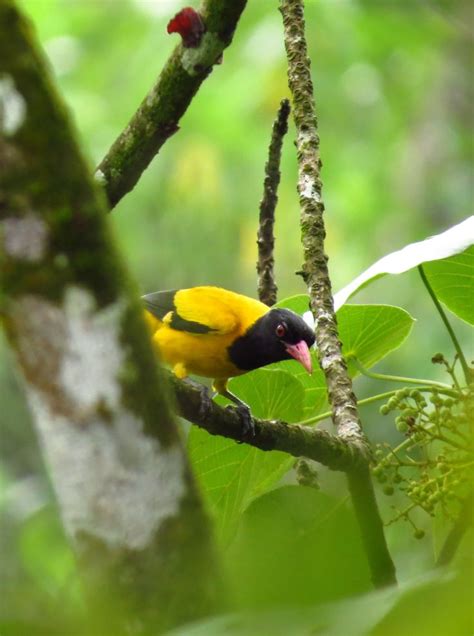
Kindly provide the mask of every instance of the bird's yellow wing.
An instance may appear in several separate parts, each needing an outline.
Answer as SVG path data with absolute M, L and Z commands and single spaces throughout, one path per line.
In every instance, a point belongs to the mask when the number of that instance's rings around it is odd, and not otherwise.
M 268 311 L 268 307 L 256 300 L 216 287 L 203 286 L 188 289 L 157 292 L 144 296 L 145 305 L 148 311 L 156 318 L 175 330 L 195 334 L 224 335 L 234 333 L 242 333 L 260 317 Z

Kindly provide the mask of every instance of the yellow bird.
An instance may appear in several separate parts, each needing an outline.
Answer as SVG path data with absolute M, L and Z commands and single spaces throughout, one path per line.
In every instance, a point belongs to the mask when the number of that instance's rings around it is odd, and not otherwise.
M 287 309 L 271 308 L 256 300 L 218 287 L 202 286 L 187 289 L 155 292 L 143 296 L 146 309 L 146 318 L 151 331 L 153 344 L 159 352 L 161 359 L 171 366 L 174 373 L 178 378 L 184 379 L 190 374 L 213 378 L 213 389 L 235 403 L 243 421 L 243 434 L 253 433 L 253 425 L 248 406 L 227 389 L 227 382 L 229 378 L 272 363 L 293 358 L 300 362 L 308 372 L 312 373 L 312 363 L 309 349 L 315 342 L 314 333 L 299 315 Z

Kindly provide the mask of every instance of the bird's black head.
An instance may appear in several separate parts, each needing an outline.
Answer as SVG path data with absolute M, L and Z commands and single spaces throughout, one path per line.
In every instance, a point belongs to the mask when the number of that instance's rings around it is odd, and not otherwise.
M 300 362 L 310 374 L 312 370 L 309 349 L 314 343 L 315 337 L 312 330 L 299 315 L 287 309 L 274 308 L 270 310 L 250 327 L 245 334 L 236 340 L 229 348 L 229 355 L 233 363 L 240 369 L 249 370 L 261 367 L 276 362 L 293 358 Z

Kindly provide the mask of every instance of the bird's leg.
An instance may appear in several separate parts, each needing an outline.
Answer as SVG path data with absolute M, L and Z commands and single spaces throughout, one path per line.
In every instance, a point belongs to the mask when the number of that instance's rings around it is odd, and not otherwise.
M 218 392 L 223 396 L 230 400 L 236 405 L 235 410 L 239 414 L 242 424 L 242 438 L 251 437 L 255 437 L 255 428 L 254 423 L 249 406 L 226 388 Z
M 200 393 L 200 397 L 199 416 L 200 419 L 206 420 L 209 414 L 212 407 L 212 398 L 214 397 L 215 393 L 211 396 L 207 387 L 199 383 L 188 377 L 183 380 L 183 381 L 194 388 L 198 389 Z

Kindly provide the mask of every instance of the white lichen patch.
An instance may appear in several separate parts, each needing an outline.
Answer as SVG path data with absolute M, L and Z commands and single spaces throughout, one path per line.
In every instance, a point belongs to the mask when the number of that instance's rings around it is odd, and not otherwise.
M 58 383 L 63 391 L 82 413 L 86 414 L 90 411 L 96 409 L 99 403 L 112 410 L 120 403 L 121 391 L 118 376 L 124 362 L 124 353 L 120 341 L 121 317 L 125 306 L 119 302 L 97 311 L 95 299 L 91 293 L 79 287 L 70 287 L 65 293 L 63 306 L 65 333 L 65 341 L 63 345 Z
M 312 198 L 315 193 L 315 182 L 314 178 L 310 175 L 304 174 L 301 179 L 300 184 L 300 195 L 306 198 Z
M 102 309 L 98 309 L 94 296 L 83 288 L 72 286 L 66 291 L 62 304 L 58 305 L 38 296 L 25 296 L 16 302 L 13 317 L 17 329 L 19 356 L 27 378 L 26 391 L 57 494 L 66 528 L 72 537 L 78 539 L 84 532 L 107 543 L 111 548 L 144 549 L 150 544 L 163 521 L 178 514 L 182 498 L 186 491 L 185 460 L 180 445 L 163 448 L 157 439 L 144 434 L 142 420 L 123 405 L 122 390 L 119 378 L 126 360 L 126 353 L 120 340 L 121 324 L 125 303 L 119 301 Z
M 329 369 L 332 365 L 336 363 L 340 363 L 343 357 L 339 354 L 333 353 L 333 354 L 321 356 L 321 359 L 320 363 L 323 370 L 325 370 Z
M 53 411 L 42 393 L 30 387 L 27 392 L 57 495 L 65 527 L 74 541 L 84 533 L 104 541 L 112 548 L 123 548 L 141 550 L 149 546 L 163 521 L 178 514 L 181 500 L 186 490 L 183 450 L 177 445 L 163 449 L 156 440 L 144 435 L 140 421 L 129 411 L 122 409 L 115 413 L 111 422 L 105 423 L 95 416 L 84 427 Z
M 210 32 L 206 32 L 202 37 L 201 41 L 198 47 L 191 47 L 183 48 L 183 53 L 181 57 L 181 63 L 186 72 L 192 76 L 196 75 L 215 64 L 222 53 L 223 47 L 222 41 L 214 34 Z
M 30 262 L 36 262 L 41 260 L 45 255 L 48 244 L 48 228 L 42 219 L 34 213 L 29 213 L 23 217 L 9 217 L 0 222 L 0 235 L 5 253 L 10 257 Z
M 20 92 L 16 88 L 13 79 L 7 75 L 0 75 L 0 131 L 6 136 L 10 136 L 15 134 L 23 124 L 25 120 L 27 111 L 26 101 Z

